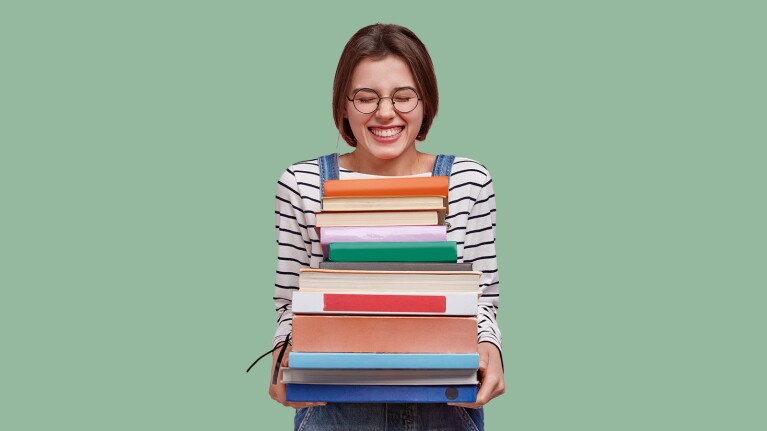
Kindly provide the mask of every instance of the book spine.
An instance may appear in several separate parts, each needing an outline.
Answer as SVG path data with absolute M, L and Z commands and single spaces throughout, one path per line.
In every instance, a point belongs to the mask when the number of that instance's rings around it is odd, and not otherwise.
M 430 242 L 358 242 L 330 243 L 328 257 L 330 261 L 364 262 L 456 262 L 457 258 L 457 246 L 455 241 L 434 241 Z
M 336 242 L 387 242 L 430 241 L 446 241 L 446 226 L 395 226 L 373 227 L 321 227 L 319 231 L 320 233 L 321 242 L 325 243 Z
M 479 365 L 479 358 L 478 354 L 395 354 L 363 353 L 325 353 L 299 352 L 291 351 L 289 355 L 289 363 L 291 368 L 338 369 L 477 369 Z
M 407 242 L 430 241 L 447 241 L 446 225 L 440 225 L 438 226 L 376 226 L 354 227 L 318 227 L 320 242 L 325 256 L 328 256 L 328 244 L 332 242 Z
M 293 319 L 293 350 L 299 352 L 342 352 L 365 353 L 477 353 L 477 317 L 386 316 L 324 315 L 295 315 Z
M 389 293 L 381 294 L 321 292 L 298 291 L 293 294 L 293 300 L 292 311 L 297 314 L 414 314 L 437 315 L 472 316 L 477 315 L 478 305 L 478 299 L 477 294 L 469 293 L 452 293 L 431 295 L 410 293 L 406 294 L 395 294 Z
M 436 226 L 444 224 L 444 210 L 395 210 L 391 211 L 353 211 L 319 212 L 315 213 L 315 218 L 316 226 L 320 228 L 335 227 L 358 227 L 375 226 L 379 227 L 394 226 L 399 226 L 404 224 L 418 226 Z
M 410 386 L 340 385 L 292 384 L 286 384 L 286 400 L 296 402 L 312 402 L 316 401 L 339 402 L 411 403 L 448 402 L 476 402 L 477 385 L 462 385 L 450 386 L 446 385 L 428 386 Z
M 345 291 L 349 293 L 353 291 L 377 292 L 381 293 L 406 292 L 416 292 L 433 294 L 452 292 L 478 293 L 481 272 L 475 271 L 366 271 L 340 270 L 325 270 L 310 268 L 300 268 L 299 287 L 301 291 Z
M 348 180 L 329 180 L 324 182 L 324 196 L 331 197 L 364 197 L 387 196 L 448 196 L 448 176 L 437 176 L 435 177 L 411 178 L 370 179 Z
M 472 271 L 472 263 L 432 262 L 340 262 L 322 261 L 319 265 L 319 269 L 342 270 L 381 271 Z
M 360 385 L 380 385 L 384 386 L 401 385 L 417 386 L 438 385 L 470 385 L 477 384 L 477 370 L 465 369 L 378 369 L 374 370 L 362 369 L 299 369 L 291 368 L 282 368 L 282 383 L 312 384 L 337 384 Z
M 422 313 L 445 313 L 446 309 L 446 300 L 444 296 L 410 295 L 371 295 L 337 294 L 328 293 L 324 295 L 324 310 L 331 312 L 353 311 L 360 312 L 368 311 L 375 312 L 392 312 L 405 313 L 409 312 Z

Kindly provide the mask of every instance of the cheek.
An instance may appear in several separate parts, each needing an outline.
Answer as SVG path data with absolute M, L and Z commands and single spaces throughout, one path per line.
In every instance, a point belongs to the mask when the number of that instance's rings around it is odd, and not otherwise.
M 414 130 L 415 134 L 419 132 L 424 120 L 424 118 L 422 114 L 417 114 L 419 115 L 414 116 L 410 119 L 408 121 L 411 127 Z

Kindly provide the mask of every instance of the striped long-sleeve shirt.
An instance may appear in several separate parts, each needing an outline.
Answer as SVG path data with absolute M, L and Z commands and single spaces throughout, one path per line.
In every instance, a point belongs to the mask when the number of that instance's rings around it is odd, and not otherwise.
M 474 271 L 481 271 L 478 317 L 478 342 L 490 342 L 501 348 L 501 334 L 496 320 L 499 301 L 499 286 L 498 269 L 495 246 L 496 208 L 492 179 L 486 168 L 474 160 L 456 157 L 451 170 L 448 197 L 449 206 L 446 220 L 449 224 L 447 239 L 458 243 L 458 262 L 472 262 Z M 299 269 L 303 267 L 317 268 L 324 257 L 315 227 L 315 213 L 321 210 L 319 164 L 315 159 L 293 164 L 281 175 L 276 188 L 276 220 L 278 255 L 274 300 L 278 321 L 273 344 L 283 341 L 291 331 L 293 314 L 291 307 L 292 293 L 298 289 Z M 375 177 L 356 173 L 340 168 L 340 179 Z

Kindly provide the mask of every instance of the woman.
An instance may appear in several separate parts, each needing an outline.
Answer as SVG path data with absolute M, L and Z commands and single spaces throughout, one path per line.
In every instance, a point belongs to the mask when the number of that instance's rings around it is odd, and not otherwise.
M 396 25 L 376 24 L 360 29 L 347 43 L 339 61 L 333 87 L 333 117 L 341 136 L 355 150 L 334 159 L 341 179 L 393 176 L 428 176 L 435 170 L 436 155 L 419 152 L 415 142 L 425 140 L 438 108 L 438 91 L 431 58 L 422 42 L 410 30 Z M 297 408 L 295 429 L 397 429 L 406 425 L 420 429 L 483 429 L 482 406 L 505 391 L 501 350 L 501 336 L 496 320 L 499 290 L 497 261 L 495 255 L 495 198 L 491 177 L 482 165 L 470 159 L 456 157 L 448 170 L 450 175 L 448 240 L 457 241 L 459 261 L 472 262 L 474 270 L 482 271 L 480 306 L 478 313 L 478 351 L 480 355 L 480 389 L 475 403 L 435 404 L 391 404 L 297 403 L 285 401 L 285 384 L 270 383 L 269 395 L 281 404 Z M 291 296 L 297 285 L 300 267 L 317 267 L 324 257 L 315 229 L 315 213 L 321 209 L 321 187 L 319 161 L 315 159 L 293 164 L 282 174 L 277 187 L 277 218 L 279 258 L 274 299 L 278 317 L 274 346 L 282 344 L 291 331 Z M 289 345 L 280 366 L 287 366 Z M 273 370 L 279 356 L 276 350 L 273 356 Z

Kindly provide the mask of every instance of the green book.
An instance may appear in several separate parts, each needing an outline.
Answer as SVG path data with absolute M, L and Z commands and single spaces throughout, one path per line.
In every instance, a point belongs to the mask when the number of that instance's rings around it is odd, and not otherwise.
M 455 241 L 437 241 L 433 242 L 348 242 L 328 243 L 328 260 L 339 262 L 457 262 L 457 246 Z

